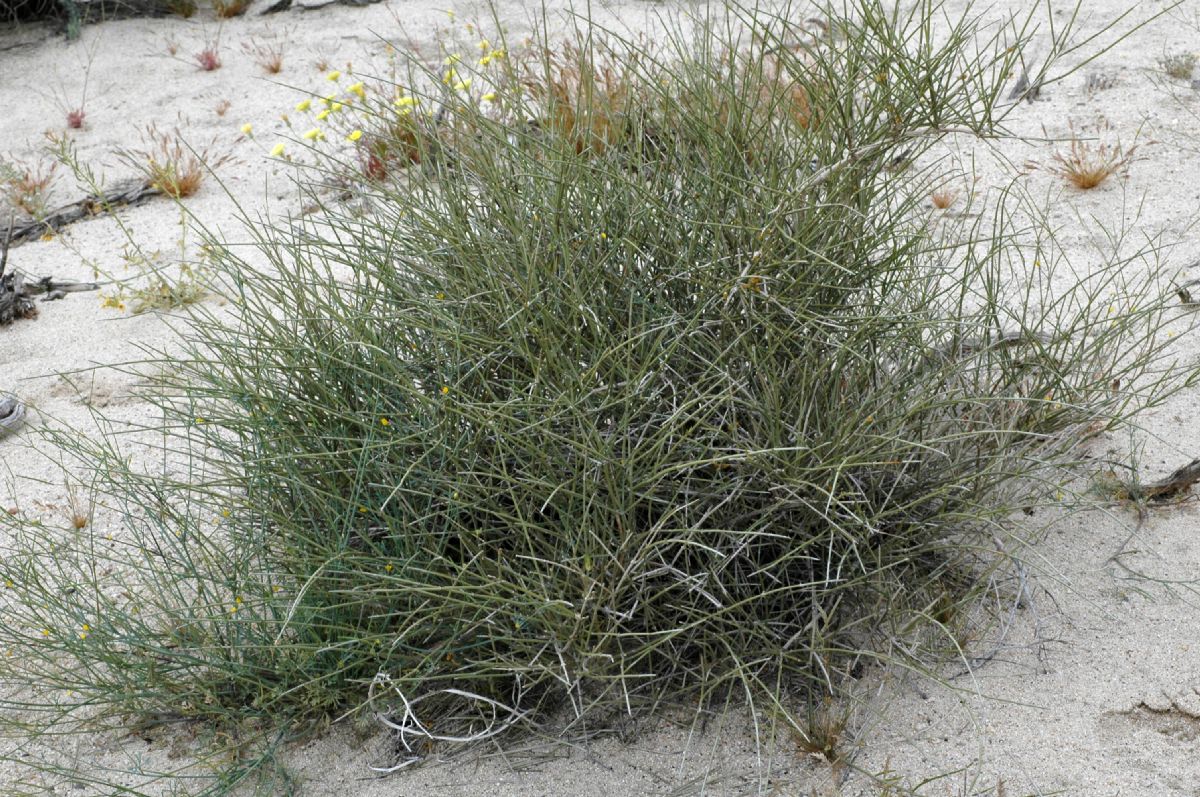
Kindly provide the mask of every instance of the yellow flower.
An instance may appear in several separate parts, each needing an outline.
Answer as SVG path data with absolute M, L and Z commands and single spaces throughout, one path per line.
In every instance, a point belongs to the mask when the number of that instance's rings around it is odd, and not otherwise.
M 448 386 L 444 385 L 443 385 L 440 390 L 440 391 L 442 395 L 446 395 L 450 392 L 450 388 Z
M 471 79 L 470 78 L 455 83 L 453 87 L 455 90 L 462 91 L 466 90 L 470 87 L 471 83 Z
M 251 136 L 252 134 L 252 126 L 249 122 L 241 126 L 241 131 L 244 135 Z
M 389 573 L 393 571 L 394 570 L 394 566 L 390 563 L 388 563 L 385 567 L 385 571 Z
M 51 633 L 49 629 L 43 628 L 40 634 L 44 637 L 49 637 Z
M 335 112 L 341 110 L 344 106 L 343 102 L 334 101 L 330 106 L 329 110 Z
M 447 85 L 457 80 L 457 72 L 452 68 L 446 71 L 443 77 L 443 83 Z
M 336 94 L 331 94 L 322 98 L 322 102 L 326 107 L 330 107 L 336 99 Z
M 404 96 L 395 100 L 394 105 L 399 108 L 415 106 L 418 102 L 417 98 L 409 96 Z
M 478 65 L 486 67 L 490 64 L 491 60 L 491 55 L 486 55 L 477 60 Z
M 495 101 L 497 96 L 495 92 L 488 92 L 483 95 L 482 98 L 485 101 L 490 103 Z
M 390 420 L 385 417 L 380 419 L 380 424 L 385 427 L 386 427 L 390 425 Z
M 323 132 L 318 128 L 312 128 L 303 134 L 304 139 L 312 141 L 320 140 L 324 138 Z
M 435 298 L 439 300 L 445 300 L 445 293 L 440 291 L 435 294 Z
M 308 111 L 311 107 L 311 99 L 306 98 L 297 104 L 295 107 L 296 110 L 301 112 Z
M 205 419 L 202 417 L 196 417 L 195 419 L 195 423 L 199 425 L 205 423 Z
M 454 53 L 449 55 L 443 60 L 443 64 L 448 66 L 461 61 L 461 55 Z
M 484 40 L 479 41 L 477 45 L 481 51 L 486 53 L 490 48 L 490 43 L 486 39 L 482 39 Z
M 340 79 L 342 73 L 338 70 L 332 70 L 326 77 L 327 80 L 335 82 Z
M 271 157 L 279 157 L 283 155 L 285 150 L 285 145 L 281 142 L 275 145 L 272 149 L 270 153 Z
M 91 629 L 89 625 L 85 623 L 82 625 L 82 629 L 79 635 L 80 639 L 86 639 Z
M 330 109 L 325 109 L 320 112 L 316 117 L 317 120 L 322 121 L 326 120 L 330 114 Z
M 505 49 L 497 49 L 490 52 L 489 55 L 491 58 L 498 59 L 504 58 L 506 53 Z
M 364 85 L 361 81 L 354 84 L 348 88 L 348 92 L 355 94 L 361 99 L 365 99 L 365 92 Z

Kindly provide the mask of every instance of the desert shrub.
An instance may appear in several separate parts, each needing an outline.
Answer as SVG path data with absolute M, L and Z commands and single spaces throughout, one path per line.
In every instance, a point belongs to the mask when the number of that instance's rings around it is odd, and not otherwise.
M 211 243 L 228 308 L 198 307 L 175 352 L 145 370 L 164 417 L 148 447 L 157 469 L 114 436 L 93 444 L 70 432 L 47 437 L 97 475 L 98 500 L 124 513 L 123 543 L 80 545 L 43 529 L 24 528 L 4 567 L 11 586 L 0 646 L 26 651 L 5 665 L 29 682 L 78 695 L 76 702 L 43 704 L 43 729 L 141 714 L 222 722 L 239 739 L 264 726 L 293 729 L 374 710 L 394 723 L 404 761 L 420 757 L 420 741 L 561 719 L 589 723 L 691 697 L 705 703 L 734 689 L 785 713 L 791 696 L 840 690 L 856 659 L 945 654 L 952 617 L 985 590 L 1002 595 L 1001 567 L 1020 547 L 1022 511 L 1049 501 L 1088 435 L 1124 422 L 1185 378 L 1166 367 L 1159 330 L 1165 305 L 1153 282 L 1116 260 L 1057 292 L 1048 290 L 1059 259 L 1052 242 L 1024 237 L 1003 197 L 992 227 L 953 227 L 937 238 L 925 222 L 937 169 L 887 170 L 900 155 L 918 163 L 947 131 L 997 134 L 997 103 L 1019 46 L 983 36 L 970 17 L 934 37 L 928 3 L 902 18 L 863 0 L 822 39 L 780 18 L 741 14 L 655 50 L 586 28 L 563 58 L 514 74 L 496 112 L 483 112 L 466 89 L 431 77 L 424 107 L 441 106 L 432 123 L 405 128 L 422 155 L 399 183 L 375 182 L 368 216 L 331 205 L 301 223 L 250 225 L 257 252 Z M 622 72 L 587 77 L 597 46 L 619 56 Z

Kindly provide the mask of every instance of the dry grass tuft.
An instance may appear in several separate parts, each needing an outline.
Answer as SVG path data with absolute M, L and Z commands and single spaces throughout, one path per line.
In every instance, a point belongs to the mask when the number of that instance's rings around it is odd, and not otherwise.
M 242 48 L 245 53 L 250 56 L 263 71 L 268 74 L 278 74 L 283 68 L 284 43 L 278 41 L 266 42 L 260 42 L 252 38 L 249 42 L 243 43 Z
M 1054 152 L 1052 165 L 1048 166 L 1047 170 L 1062 177 L 1079 189 L 1089 190 L 1098 186 L 1115 174 L 1124 173 L 1135 158 L 1137 144 L 1124 148 L 1118 139 L 1114 145 L 1101 140 L 1094 143 L 1080 138 L 1072 128 L 1069 151 Z
M 242 15 L 249 8 L 251 0 L 212 0 L 212 7 L 214 12 L 218 18 L 225 19 L 233 18 Z
M 182 18 L 187 19 L 191 18 L 199 8 L 194 0 L 166 0 L 166 7 L 170 12 Z
M 602 154 L 625 140 L 629 134 L 630 108 L 637 98 L 630 77 L 634 64 L 622 62 L 613 51 L 598 44 L 588 52 L 573 43 L 566 43 L 556 52 L 547 48 L 543 51 L 540 65 L 524 77 L 523 85 L 542 108 L 538 125 L 571 142 L 577 154 Z
M 57 164 L 52 162 L 48 167 L 41 163 L 32 165 L 16 160 L 6 161 L 0 158 L 0 196 L 14 209 L 22 211 L 35 219 L 42 217 L 47 212 L 50 188 L 53 181 Z
M 943 210 L 947 209 L 952 206 L 959 196 L 959 191 L 945 186 L 932 192 L 930 199 L 933 206 L 938 209 Z
M 126 150 L 119 153 L 123 160 L 144 175 L 149 183 L 171 197 L 177 199 L 193 195 L 200 188 L 207 171 L 229 161 L 230 155 L 211 156 L 209 148 L 198 152 L 185 145 L 177 129 L 166 134 L 151 124 L 143 137 L 146 147 L 140 150 Z
M 204 71 L 214 71 L 220 68 L 222 64 L 220 57 L 214 48 L 210 47 L 206 47 L 194 56 L 200 68 Z

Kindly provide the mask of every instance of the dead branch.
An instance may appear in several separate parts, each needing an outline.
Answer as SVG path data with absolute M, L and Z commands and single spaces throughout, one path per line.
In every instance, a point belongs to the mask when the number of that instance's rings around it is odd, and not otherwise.
M 57 280 L 50 277 L 32 278 L 17 270 L 7 271 L 9 240 L 13 227 L 10 216 L 10 222 L 4 242 L 0 250 L 0 326 L 7 325 L 18 319 L 28 319 L 37 316 L 37 310 L 32 297 L 44 294 L 46 301 L 62 298 L 68 293 L 100 289 L 100 284 Z
M 141 179 L 133 179 L 116 184 L 99 194 L 94 194 L 51 211 L 41 218 L 15 224 L 11 219 L 4 236 L 10 245 L 15 246 L 48 233 L 56 231 L 67 225 L 85 218 L 97 216 L 115 207 L 136 204 L 150 197 L 162 194 L 161 190 Z
M 1200 459 L 1195 459 L 1189 463 L 1179 468 L 1163 479 L 1141 487 L 1139 491 L 1142 498 L 1148 501 L 1161 501 L 1173 498 L 1187 490 L 1200 479 Z

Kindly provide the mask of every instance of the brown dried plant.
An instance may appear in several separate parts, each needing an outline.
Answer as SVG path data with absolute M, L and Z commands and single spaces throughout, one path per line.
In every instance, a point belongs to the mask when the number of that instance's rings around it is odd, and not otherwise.
M 43 217 L 48 209 L 49 194 L 58 164 L 51 162 L 48 167 L 43 163 L 31 165 L 17 160 L 7 161 L 0 159 L 0 194 L 12 208 L 22 211 L 35 219 Z
M 959 196 L 959 191 L 948 186 L 944 186 L 933 191 L 930 198 L 933 206 L 938 209 L 943 210 L 947 209 L 952 206 Z
M 283 68 L 284 43 L 279 41 L 261 42 L 252 38 L 249 42 L 243 43 L 242 48 L 245 53 L 250 56 L 263 71 L 268 74 L 278 74 Z
M 602 154 L 626 138 L 629 133 L 628 119 L 631 106 L 636 100 L 632 87 L 631 70 L 635 67 L 627 60 L 623 62 L 613 51 L 599 44 L 587 51 L 573 43 L 567 43 L 557 52 L 543 49 L 540 65 L 527 71 L 522 83 L 541 108 L 540 126 L 571 142 L 577 154 Z
M 1098 186 L 1115 174 L 1124 173 L 1135 158 L 1137 144 L 1127 148 L 1122 146 L 1119 139 L 1113 144 L 1101 140 L 1091 141 L 1081 138 L 1072 127 L 1068 151 L 1055 151 L 1052 157 L 1054 162 L 1047 170 L 1062 177 L 1079 189 L 1089 190 Z M 1097 132 L 1103 133 L 1107 128 Z
M 146 148 L 139 150 L 123 150 L 117 154 L 128 164 L 143 174 L 149 184 L 171 197 L 177 199 L 193 195 L 199 188 L 207 172 L 229 161 L 231 154 L 210 155 L 211 146 L 199 151 L 186 147 L 177 129 L 167 134 L 151 124 L 142 137 Z
M 241 16 L 250 6 L 252 0 L 212 0 L 212 7 L 214 12 L 218 18 L 225 19 Z

